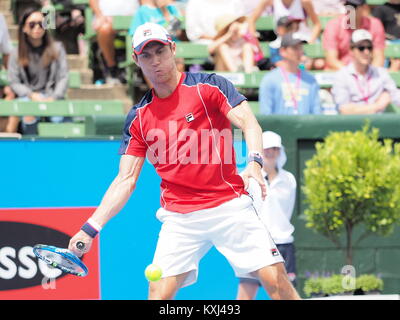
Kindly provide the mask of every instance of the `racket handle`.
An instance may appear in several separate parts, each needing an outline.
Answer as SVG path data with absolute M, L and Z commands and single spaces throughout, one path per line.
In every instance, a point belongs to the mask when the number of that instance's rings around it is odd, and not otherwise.
M 85 247 L 85 245 L 82 241 L 78 241 L 76 244 L 77 249 L 81 251 L 83 251 Z

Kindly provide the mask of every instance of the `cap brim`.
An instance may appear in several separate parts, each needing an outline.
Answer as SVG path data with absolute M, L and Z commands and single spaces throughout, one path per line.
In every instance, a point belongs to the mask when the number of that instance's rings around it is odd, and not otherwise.
M 146 45 L 150 43 L 151 42 L 158 42 L 162 44 L 167 45 L 171 43 L 170 41 L 161 39 L 149 39 L 145 41 L 144 41 L 140 44 L 134 48 L 134 52 L 137 54 L 141 54 Z
M 280 46 L 282 47 L 290 47 L 295 46 L 299 44 L 305 44 L 309 43 L 305 40 L 295 39 L 297 40 L 295 40 L 288 44 L 284 44 Z

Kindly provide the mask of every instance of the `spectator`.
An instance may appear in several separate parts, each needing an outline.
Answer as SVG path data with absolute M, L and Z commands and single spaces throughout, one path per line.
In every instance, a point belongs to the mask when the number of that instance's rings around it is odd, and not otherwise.
M 308 43 L 313 43 L 317 41 L 321 32 L 321 24 L 319 19 L 314 10 L 311 0 L 260 0 L 259 4 L 250 17 L 251 30 L 255 32 L 255 24 L 258 19 L 266 8 L 273 5 L 273 14 L 276 22 L 282 17 L 287 16 L 301 20 L 298 32 L 306 39 Z M 307 19 L 310 19 L 313 24 L 312 30 L 310 29 L 307 23 Z
M 372 10 L 372 14 L 381 21 L 384 27 L 386 38 L 391 44 L 396 44 L 400 43 L 400 0 L 390 0 L 382 5 L 376 7 Z M 395 72 L 400 70 L 400 59 L 391 59 L 390 63 L 390 67 L 389 71 Z
M 270 61 L 273 66 L 279 66 L 281 60 L 283 60 L 279 53 L 281 45 L 282 36 L 288 33 L 293 32 L 297 32 L 299 29 L 299 23 L 302 21 L 292 17 L 285 16 L 280 18 L 277 22 L 276 32 L 277 38 L 273 41 L 269 43 L 270 55 Z
M 156 23 L 162 25 L 169 33 L 173 38 L 174 42 L 182 37 L 182 16 L 178 9 L 176 5 L 172 4 L 171 0 L 142 0 L 142 4 L 137 11 L 134 16 L 129 30 L 129 34 L 133 35 L 137 27 L 147 22 Z
M 342 0 L 312 0 L 313 5 L 316 13 L 319 17 L 323 16 L 328 17 L 334 17 L 342 14 L 345 13 L 345 9 L 344 4 Z
M 294 33 L 288 33 L 282 37 L 280 53 L 283 59 L 279 67 L 271 71 L 265 75 L 260 85 L 259 93 L 260 111 L 263 114 L 283 114 L 287 115 L 300 114 L 317 114 L 321 113 L 319 94 L 319 86 L 313 75 L 306 71 L 299 68 L 299 64 L 303 55 L 303 44 L 307 42 L 298 34 Z
M 68 70 L 65 50 L 60 42 L 54 42 L 47 30 L 43 26 L 44 18 L 43 14 L 35 9 L 28 9 L 22 17 L 19 24 L 18 43 L 18 47 L 13 50 L 10 56 L 8 67 L 8 75 L 11 88 L 19 99 L 46 102 L 65 98 L 68 83 Z M 37 134 L 37 121 L 39 120 L 32 116 L 24 116 L 22 119 L 22 133 L 29 134 Z M 15 131 L 19 121 L 19 117 L 10 117 Z M 61 121 L 64 119 L 56 118 L 52 118 L 52 121 Z
M 8 30 L 4 17 L 1 13 L 0 16 L 0 55 L 4 68 L 7 69 L 8 62 L 10 53 L 12 49 L 12 47 Z M 15 96 L 9 86 L 5 86 L 4 88 L 0 87 L 0 99 L 13 100 Z M 9 117 L 0 117 L 0 132 L 14 132 L 11 125 L 9 125 Z M 2 69 L 0 65 L 0 70 Z
M 56 13 L 56 31 L 55 35 L 57 40 L 62 41 L 63 44 L 68 55 L 69 54 L 77 54 L 81 53 L 80 50 L 78 40 L 79 35 L 83 35 L 85 32 L 85 19 L 83 14 L 84 10 L 84 6 L 77 6 L 73 5 L 71 0 L 52 0 L 53 5 L 59 4 L 64 6 L 64 10 Z
M 296 180 L 293 174 L 283 169 L 286 159 L 286 154 L 279 135 L 271 131 L 265 131 L 262 136 L 263 150 L 263 157 L 264 163 L 262 173 L 265 179 L 267 188 L 267 196 L 263 202 L 260 191 L 257 183 L 254 179 L 250 179 L 249 186 L 247 190 L 253 199 L 253 204 L 261 220 L 266 226 L 278 249 L 285 261 L 285 267 L 289 278 L 293 285 L 296 286 L 296 268 L 294 240 L 293 236 L 294 228 L 290 221 L 292 216 L 295 202 L 297 185 Z M 241 278 L 240 281 L 237 299 L 244 300 L 254 299 L 260 285 L 258 280 L 247 278 Z
M 328 22 L 323 34 L 323 46 L 326 53 L 326 61 L 328 69 L 339 70 L 351 61 L 350 48 L 350 41 L 353 30 L 362 29 L 368 30 L 372 34 L 374 51 L 373 52 L 373 65 L 378 66 L 384 66 L 385 32 L 382 24 L 376 17 L 367 16 L 365 12 L 367 8 L 365 0 L 347 0 L 345 4 L 346 4 L 347 13 L 333 19 Z
M 225 14 L 232 14 L 237 15 L 243 11 L 243 0 L 189 0 L 186 9 L 186 33 L 189 40 L 198 43 L 209 44 L 214 40 L 217 33 L 215 26 L 216 18 Z
M 391 102 L 396 105 L 400 105 L 400 92 L 397 88 L 395 83 L 386 69 L 379 67 L 372 66 L 373 38 L 372 34 L 366 30 L 360 29 L 353 32 L 351 40 L 351 47 L 352 63 L 345 67 L 337 73 L 332 89 L 333 96 L 340 113 L 345 114 L 369 114 L 382 113 Z
M 97 33 L 98 44 L 104 58 L 106 66 L 106 82 L 110 84 L 119 84 L 125 82 L 123 74 L 123 70 L 119 69 L 116 61 L 115 54 L 114 40 L 117 32 L 113 29 L 112 20 L 112 16 L 133 16 L 139 5 L 138 0 L 89 0 L 89 3 L 94 13 L 93 28 Z
M 258 70 L 255 63 L 263 58 L 261 49 L 256 38 L 249 33 L 248 28 L 248 24 L 246 21 L 246 17 L 228 14 L 224 14 L 216 19 L 216 26 L 217 34 L 214 41 L 209 45 L 209 51 L 211 55 L 214 55 L 215 65 L 215 70 L 222 71 L 236 72 L 241 71 L 248 73 Z M 257 53 L 260 56 L 256 57 Z

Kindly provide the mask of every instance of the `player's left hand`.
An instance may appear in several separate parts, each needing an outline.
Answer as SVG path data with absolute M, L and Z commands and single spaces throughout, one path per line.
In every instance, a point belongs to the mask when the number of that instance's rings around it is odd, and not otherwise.
M 262 200 L 266 200 L 265 199 L 267 195 L 267 190 L 264 178 L 263 178 L 260 165 L 256 162 L 255 161 L 251 161 L 244 170 L 241 175 L 243 179 L 246 191 L 248 188 L 249 184 L 249 180 L 250 178 L 254 178 L 257 182 L 261 188 L 261 192 Z

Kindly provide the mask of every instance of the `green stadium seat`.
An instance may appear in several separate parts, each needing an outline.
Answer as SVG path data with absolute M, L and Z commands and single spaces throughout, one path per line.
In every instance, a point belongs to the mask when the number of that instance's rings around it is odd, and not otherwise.
M 304 53 L 306 56 L 314 59 L 319 58 L 324 58 L 325 56 L 325 54 L 323 48 L 322 43 L 316 43 L 312 44 L 305 44 L 304 47 Z
M 119 31 L 128 31 L 132 20 L 132 17 L 130 16 L 114 16 L 113 19 L 113 29 Z
M 368 0 L 366 1 L 368 5 L 382 5 L 386 3 L 388 1 L 384 0 Z
M 38 123 L 38 135 L 42 137 L 82 137 L 93 134 L 93 132 L 88 131 L 85 123 Z
M 40 116 L 61 116 L 84 117 L 96 115 L 124 115 L 123 103 L 122 101 L 92 100 L 59 100 L 51 102 L 44 102 L 22 101 L 14 100 L 12 101 L 1 101 L 0 116 L 21 116 L 25 115 Z
M 397 87 L 400 88 L 400 72 L 390 72 L 390 75 L 395 82 Z
M 400 44 L 387 44 L 385 50 L 385 57 L 388 58 L 400 58 Z
M 79 71 L 70 71 L 69 74 L 69 83 L 68 87 L 71 88 L 80 88 L 82 83 L 81 80 L 81 76 Z M 4 86 L 8 84 L 8 79 L 7 72 L 6 70 L 2 70 L 1 72 L 0 70 L 0 86 Z
M 270 31 L 275 29 L 275 24 L 274 17 L 272 16 L 263 16 L 265 17 L 260 17 L 256 22 L 256 29 L 260 31 Z

